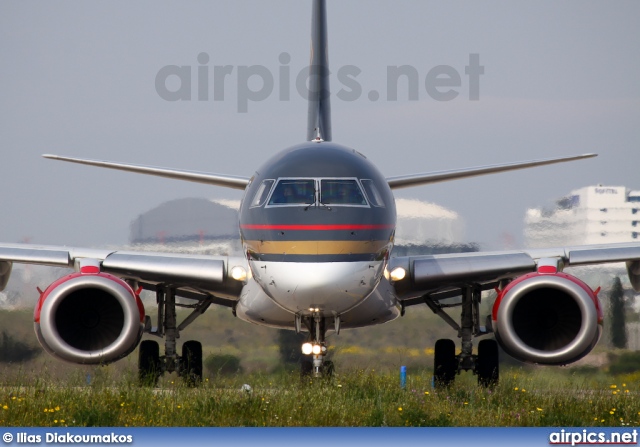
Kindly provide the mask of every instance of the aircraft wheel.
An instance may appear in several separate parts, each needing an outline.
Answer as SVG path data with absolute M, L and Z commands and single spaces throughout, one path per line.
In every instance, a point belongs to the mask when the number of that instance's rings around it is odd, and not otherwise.
M 300 361 L 300 372 L 301 378 L 305 378 L 311 376 L 313 372 L 313 363 L 309 356 L 303 356 Z
M 324 377 L 328 378 L 332 377 L 335 370 L 335 367 L 333 361 L 325 361 L 323 364 L 323 373 Z
M 434 366 L 434 385 L 437 387 L 446 387 L 452 384 L 455 378 L 457 371 L 457 364 L 455 354 L 455 343 L 449 339 L 441 339 L 436 341 L 435 347 Z
M 189 386 L 196 386 L 202 382 L 203 374 L 203 367 L 202 346 L 200 342 L 191 340 L 184 343 L 182 349 L 181 369 L 180 373 L 185 383 Z
M 481 340 L 478 345 L 478 354 L 476 364 L 476 373 L 478 377 L 478 385 L 485 387 L 492 387 L 498 384 L 499 376 L 499 355 L 497 341 L 490 339 L 486 340 Z
M 158 342 L 151 340 L 144 340 L 140 343 L 139 350 L 139 361 L 138 365 L 139 369 L 139 384 L 142 386 L 155 387 L 162 372 L 159 353 L 159 346 Z

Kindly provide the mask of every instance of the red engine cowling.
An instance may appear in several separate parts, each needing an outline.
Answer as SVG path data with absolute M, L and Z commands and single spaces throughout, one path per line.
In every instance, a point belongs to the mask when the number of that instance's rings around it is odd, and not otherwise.
M 508 284 L 499 294 L 494 304 L 492 315 L 493 327 L 498 342 L 507 353 L 517 359 L 525 362 L 552 365 L 565 365 L 576 361 L 588 354 L 598 341 L 602 330 L 603 315 L 596 292 L 592 291 L 584 282 L 574 276 L 554 271 L 550 273 L 531 273 L 520 277 Z
M 145 314 L 143 305 L 138 295 L 126 282 L 112 275 L 98 272 L 89 273 L 74 273 L 55 281 L 42 293 L 34 311 L 34 320 L 35 332 L 42 347 L 56 358 L 79 364 L 106 364 L 122 358 L 134 350 L 139 342 L 143 331 Z

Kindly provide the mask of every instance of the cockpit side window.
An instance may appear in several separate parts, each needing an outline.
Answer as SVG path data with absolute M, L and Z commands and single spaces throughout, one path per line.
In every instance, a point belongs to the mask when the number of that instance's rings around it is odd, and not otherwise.
M 356 205 L 367 206 L 367 202 L 360 187 L 355 179 L 321 179 L 321 194 L 320 203 L 327 205 Z
M 270 179 L 268 180 L 264 180 L 261 184 L 256 193 L 251 203 L 250 207 L 260 207 L 265 203 L 273 185 L 275 182 L 275 180 Z
M 315 201 L 315 180 L 311 179 L 280 179 L 273 192 L 269 201 L 269 205 L 292 205 L 313 204 Z
M 381 195 L 380 194 L 373 181 L 369 179 L 362 179 L 361 182 L 365 190 L 367 197 L 372 205 L 378 207 L 384 207 L 385 205 Z

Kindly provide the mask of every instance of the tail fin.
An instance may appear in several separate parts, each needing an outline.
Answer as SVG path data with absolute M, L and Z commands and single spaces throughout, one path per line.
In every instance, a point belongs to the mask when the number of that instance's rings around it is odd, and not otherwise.
M 311 50 L 309 81 L 309 100 L 308 119 L 307 140 L 331 141 L 330 91 L 329 80 L 328 45 L 327 33 L 326 0 L 313 0 Z

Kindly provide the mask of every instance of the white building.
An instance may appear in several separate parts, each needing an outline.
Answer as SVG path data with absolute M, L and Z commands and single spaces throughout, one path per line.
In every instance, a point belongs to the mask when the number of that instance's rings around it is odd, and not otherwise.
M 613 243 L 637 241 L 640 233 L 640 191 L 633 191 L 621 186 L 605 186 L 600 185 L 585 187 L 572 191 L 569 195 L 558 200 L 553 208 L 534 208 L 526 211 L 524 232 L 526 246 L 532 248 L 541 247 Z
M 397 222 L 395 242 L 398 245 L 453 245 L 462 243 L 464 239 L 464 223 L 457 213 L 436 204 L 412 199 L 406 199 L 396 198 Z

